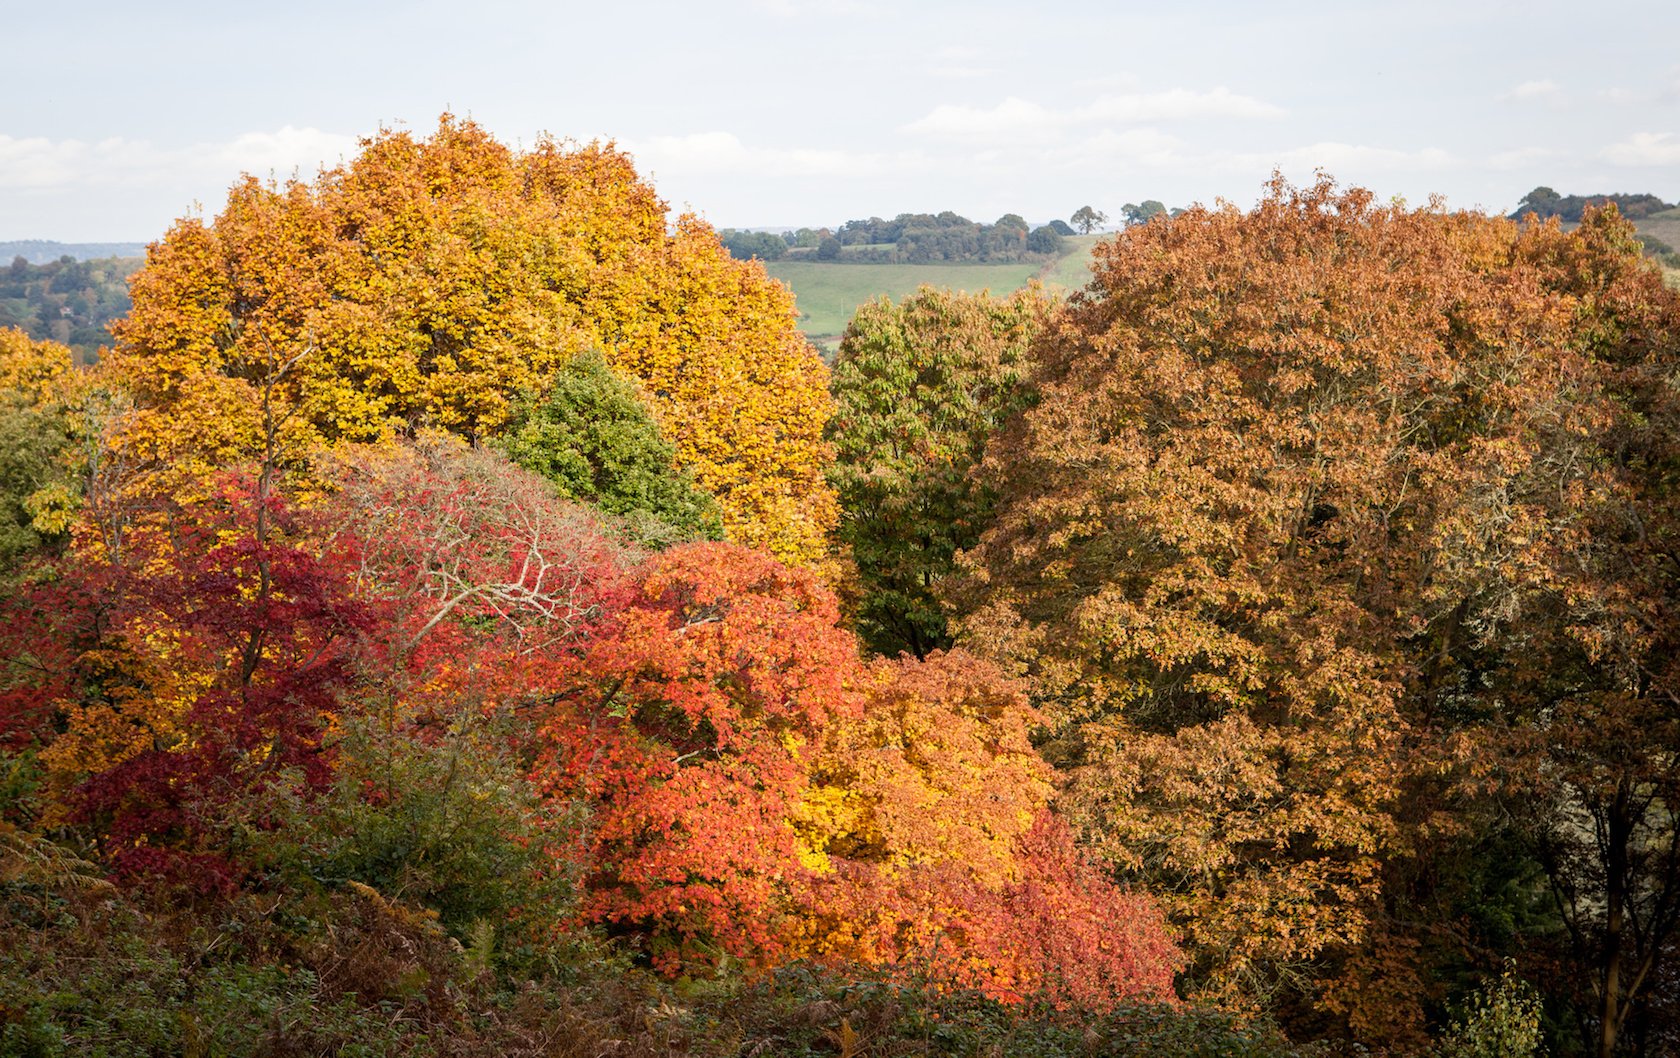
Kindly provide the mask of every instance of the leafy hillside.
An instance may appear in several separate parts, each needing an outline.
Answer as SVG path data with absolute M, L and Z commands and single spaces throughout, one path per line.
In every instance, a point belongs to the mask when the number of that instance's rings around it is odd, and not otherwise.
M 34 265 L 19 256 L 0 272 L 0 326 L 20 329 L 35 339 L 49 339 L 70 347 L 86 363 L 100 347 L 111 341 L 107 325 L 129 313 L 131 303 L 127 280 L 144 262 L 138 258 L 111 258 L 77 261 L 65 257 Z

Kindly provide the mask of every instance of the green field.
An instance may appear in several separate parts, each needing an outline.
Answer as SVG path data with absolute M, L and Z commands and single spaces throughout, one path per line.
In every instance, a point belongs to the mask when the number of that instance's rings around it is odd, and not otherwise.
M 766 264 L 767 272 L 793 289 L 800 314 L 800 330 L 820 345 L 832 351 L 857 307 L 883 294 L 897 301 L 924 285 L 973 292 L 985 290 L 997 295 L 1012 292 L 1037 276 L 1054 293 L 1063 294 L 1083 286 L 1087 280 L 1090 249 L 1102 236 L 1077 236 L 1066 240 L 1070 251 L 1047 268 L 1031 263 L 1009 264 L 857 264 L 783 260 Z
M 967 265 L 907 264 L 856 264 L 777 261 L 765 265 L 769 274 L 793 289 L 800 314 L 800 329 L 819 344 L 828 345 L 835 343 L 858 306 L 883 294 L 897 301 L 925 284 L 973 292 L 1005 293 L 1019 288 L 1040 271 L 1036 264 Z
M 1063 242 L 1071 249 L 1040 276 L 1047 289 L 1054 293 L 1065 294 L 1083 288 L 1090 280 L 1090 260 L 1092 250 L 1098 242 L 1111 236 L 1092 235 L 1067 237 Z

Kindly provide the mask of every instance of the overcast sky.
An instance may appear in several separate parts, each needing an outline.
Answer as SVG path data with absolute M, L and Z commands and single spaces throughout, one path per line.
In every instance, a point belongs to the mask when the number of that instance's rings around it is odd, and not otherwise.
M 297 0 L 267 4 L 58 0 L 9 4 L 0 31 L 0 240 L 145 241 L 198 203 L 213 214 L 240 171 L 284 177 L 353 156 L 357 138 L 388 124 L 427 130 L 445 109 L 474 118 L 506 142 L 530 144 L 538 135 L 617 139 L 673 208 L 692 208 L 719 226 L 835 224 L 853 217 L 951 209 L 984 221 L 1012 211 L 1041 222 L 1088 203 L 1115 215 L 1126 201 L 1252 203 L 1274 167 L 1300 181 L 1322 167 L 1341 180 L 1417 202 L 1439 192 L 1454 206 L 1506 211 L 1538 183 L 1566 193 L 1645 191 L 1680 200 L 1680 4 L 1665 1 L 1568 3 L 1414 0 L 1404 3 L 1164 0 L 1144 5 L 1063 1 L 1038 11 L 1024 1 L 696 0 L 681 3 Z

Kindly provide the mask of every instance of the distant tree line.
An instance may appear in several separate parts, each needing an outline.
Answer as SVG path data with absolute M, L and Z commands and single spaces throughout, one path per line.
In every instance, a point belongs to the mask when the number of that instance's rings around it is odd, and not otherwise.
M 83 362 L 91 360 L 99 347 L 110 340 L 106 325 L 126 315 L 131 307 L 127 279 L 144 261 L 139 258 L 114 258 L 80 261 L 67 254 L 52 262 L 36 266 L 21 255 L 13 256 L 9 266 L 0 270 L 0 328 L 15 327 L 37 340 L 51 340 L 70 347 Z
M 1580 222 L 1587 206 L 1601 206 L 1614 203 L 1621 214 L 1631 220 L 1642 219 L 1675 207 L 1650 193 L 1624 194 L 1561 195 L 1550 187 L 1540 185 L 1525 195 L 1511 215 L 1511 219 L 1520 219 L 1531 212 L 1543 219 L 1555 216 L 1566 222 Z
M 66 243 L 51 240 L 26 239 L 0 242 L 0 264 L 21 256 L 30 264 L 43 265 L 53 263 L 66 256 L 78 261 L 84 261 L 108 258 L 139 258 L 145 255 L 145 244 L 137 242 Z
M 1074 233 L 1071 227 L 1060 219 L 1035 228 L 1018 214 L 1007 214 L 990 224 L 977 222 L 950 211 L 933 214 L 900 214 L 889 221 L 878 217 L 849 220 L 836 229 L 802 229 L 781 233 L 723 230 L 719 235 L 732 256 L 772 261 L 786 257 L 859 263 L 1006 263 L 1051 258 L 1063 252 L 1063 238 Z

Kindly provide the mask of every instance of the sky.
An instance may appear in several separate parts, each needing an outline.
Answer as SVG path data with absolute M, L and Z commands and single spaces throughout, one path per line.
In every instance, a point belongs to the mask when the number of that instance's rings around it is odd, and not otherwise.
M 152 241 L 181 215 L 214 215 L 240 172 L 282 180 L 353 159 L 359 139 L 387 126 L 426 132 L 445 111 L 472 118 L 509 145 L 530 145 L 540 137 L 616 140 L 674 210 L 693 210 L 720 227 L 836 225 L 850 218 L 952 210 L 985 222 L 1011 212 L 1041 223 L 1089 204 L 1116 217 L 1126 202 L 1253 204 L 1274 169 L 1301 183 L 1318 171 L 1418 205 L 1437 193 L 1452 207 L 1507 212 L 1537 184 L 1567 193 L 1645 192 L 1680 201 L 1680 4 L 1656 0 L 1559 4 L 1471 0 L 1080 3 L 829 0 L 691 0 L 687 3 L 313 0 L 241 5 L 193 0 L 58 0 L 11 5 L 0 25 L 0 240 Z

